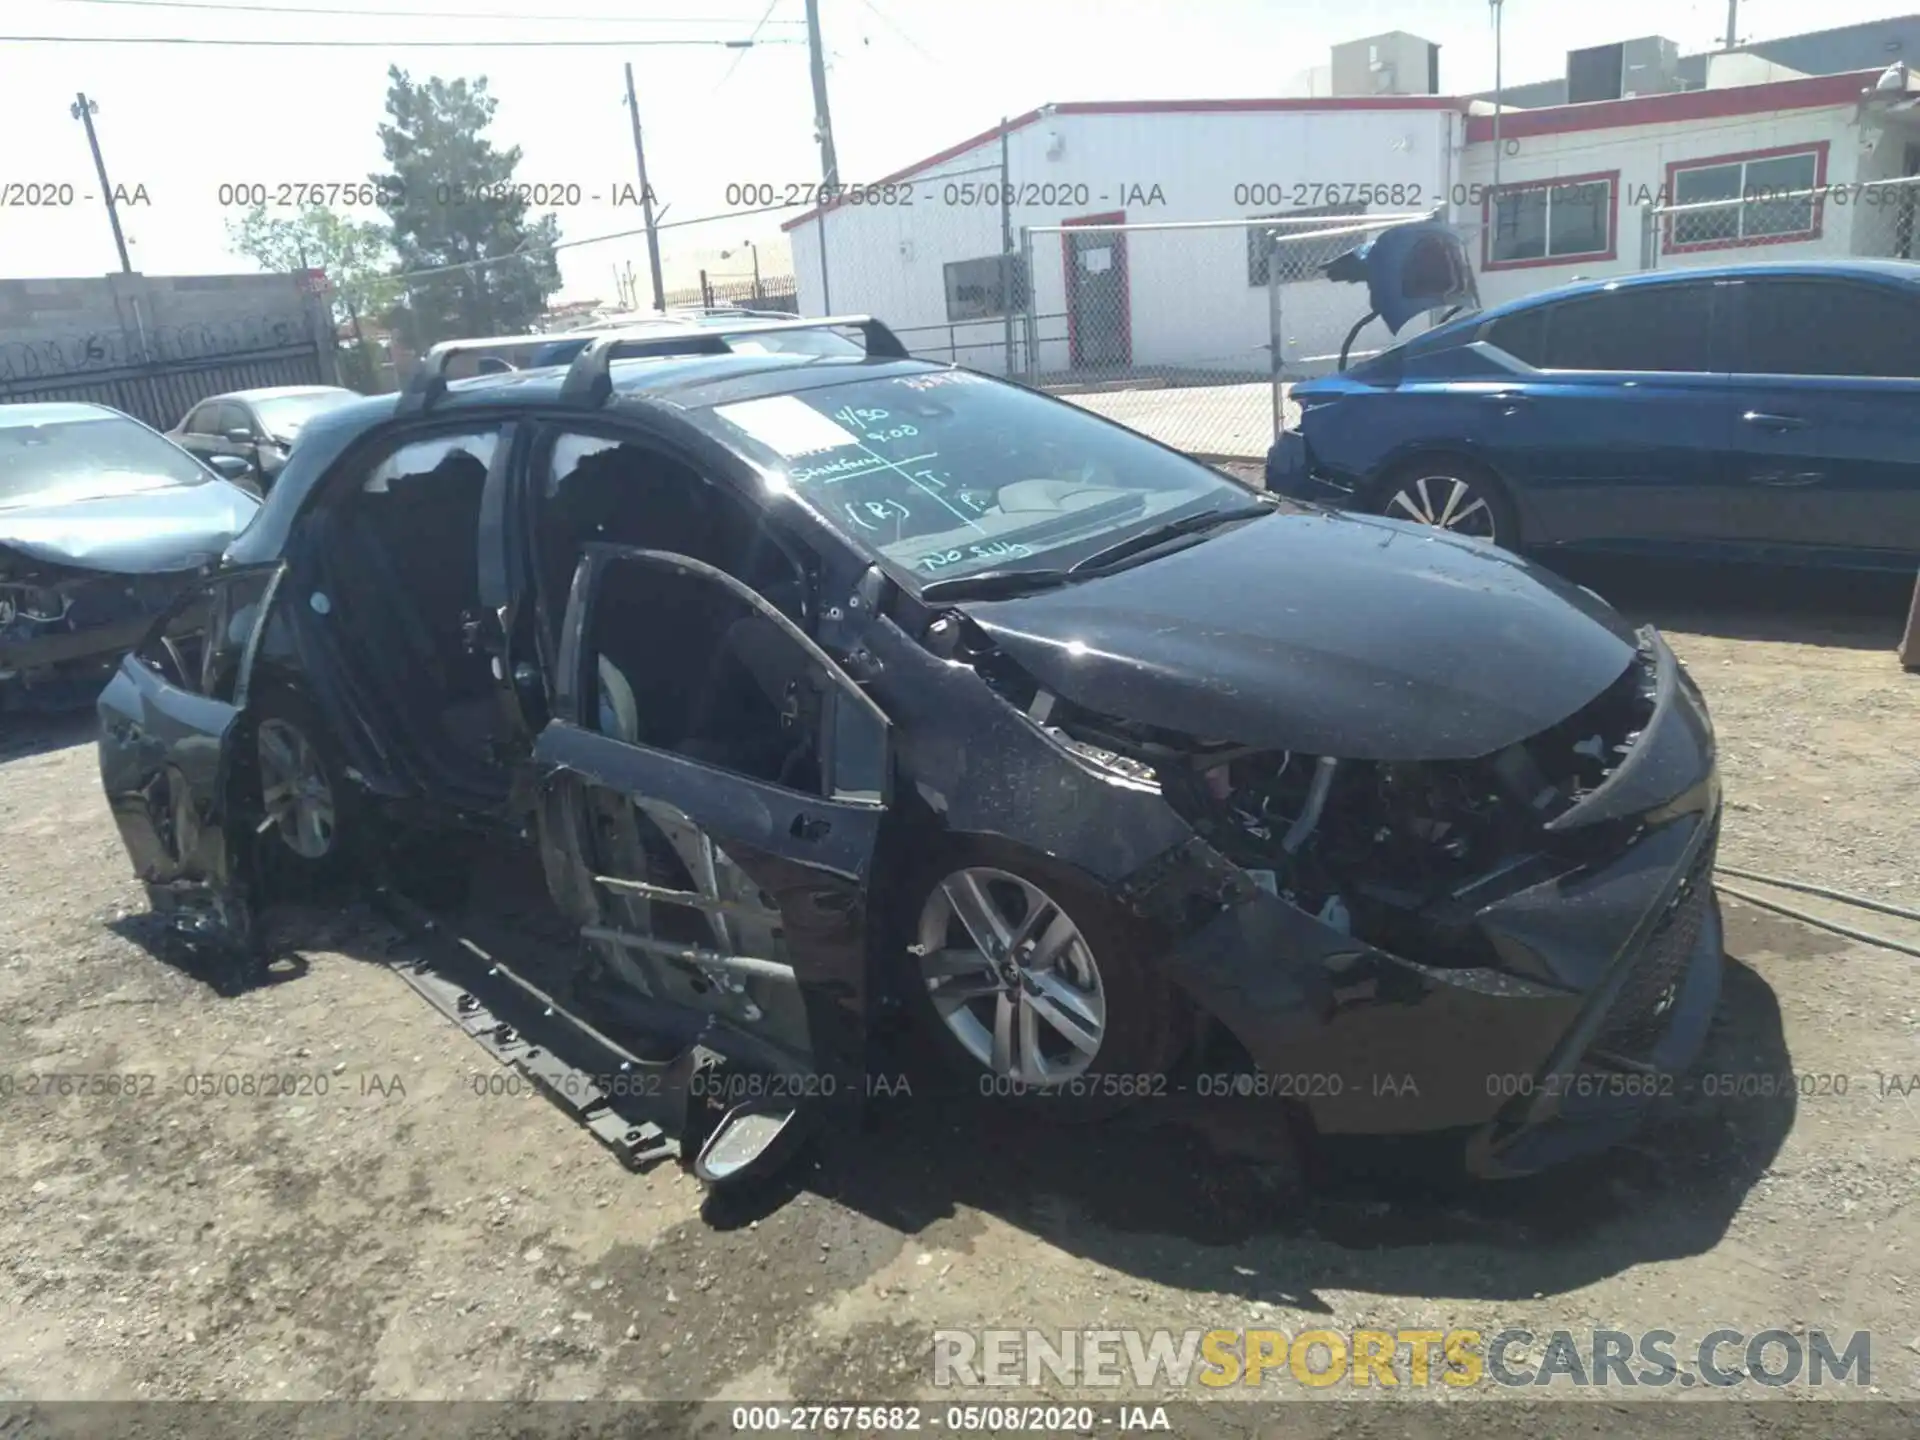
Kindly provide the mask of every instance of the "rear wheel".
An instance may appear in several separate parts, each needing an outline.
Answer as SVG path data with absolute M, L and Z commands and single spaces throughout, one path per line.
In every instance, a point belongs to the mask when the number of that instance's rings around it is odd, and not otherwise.
M 258 698 L 254 705 L 254 752 L 262 817 L 259 823 L 264 868 L 278 877 L 310 884 L 334 877 L 344 868 L 352 835 L 352 798 L 344 783 L 344 766 L 324 722 L 303 695 L 278 688 Z
M 1512 548 L 1518 544 L 1518 524 L 1512 504 L 1497 479 L 1481 467 L 1457 456 L 1435 455 L 1395 467 L 1374 490 L 1372 508 L 1385 517 L 1416 522 Z

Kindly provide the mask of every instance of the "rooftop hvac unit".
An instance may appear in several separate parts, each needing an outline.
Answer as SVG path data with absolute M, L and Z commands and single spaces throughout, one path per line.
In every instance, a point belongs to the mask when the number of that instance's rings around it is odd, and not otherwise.
M 1339 96 L 1438 94 L 1438 46 L 1406 32 L 1392 32 L 1333 46 L 1331 53 L 1331 94 Z
M 1678 48 L 1675 42 L 1654 36 L 1567 52 L 1567 103 L 1586 103 L 1673 92 L 1684 88 L 1677 74 Z

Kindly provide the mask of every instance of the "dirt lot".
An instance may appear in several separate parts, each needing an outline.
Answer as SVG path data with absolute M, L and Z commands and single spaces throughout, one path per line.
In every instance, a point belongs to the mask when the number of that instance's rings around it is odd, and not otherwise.
M 1274 1151 L 1243 1159 L 1235 1136 L 1168 1125 L 1041 1133 L 1010 1119 L 883 1104 L 861 1151 L 831 1156 L 785 1204 L 702 1216 L 700 1187 L 672 1166 L 630 1175 L 559 1109 L 540 1099 L 476 1094 L 498 1067 L 382 967 L 379 926 L 355 912 L 298 921 L 298 962 L 259 987 L 227 994 L 148 922 L 98 790 L 87 717 L 12 724 L 0 779 L 0 1035 L 9 1092 L 0 1097 L 0 1167 L 13 1179 L 0 1220 L 0 1395 L 13 1398 L 880 1399 L 931 1396 L 930 1336 L 937 1327 L 1200 1328 L 1670 1329 L 1694 1340 L 1712 1328 L 1872 1331 L 1872 1386 L 1883 1398 L 1920 1398 L 1920 1097 L 1884 1092 L 1880 1076 L 1920 1073 L 1914 962 L 1730 902 L 1728 983 L 1706 1070 L 1847 1077 L 1846 1094 L 1694 1099 L 1605 1162 L 1525 1182 L 1450 1194 L 1351 1178 L 1307 1188 Z M 1715 708 L 1729 799 L 1723 860 L 1920 905 L 1920 679 L 1902 674 L 1891 653 L 1905 596 L 1891 588 L 1617 569 L 1578 577 L 1666 627 Z M 57 1072 L 152 1075 L 150 1094 L 26 1096 L 26 1079 Z M 301 1076 L 294 1096 L 227 1095 L 198 1076 Z M 1920 925 L 1829 911 L 1920 944 Z M 1744 1387 L 1741 1398 L 1805 1395 Z

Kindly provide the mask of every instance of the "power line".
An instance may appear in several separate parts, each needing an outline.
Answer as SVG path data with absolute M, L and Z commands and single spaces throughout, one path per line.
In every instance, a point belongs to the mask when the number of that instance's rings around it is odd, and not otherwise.
M 517 260 L 524 260 L 566 249 L 647 235 L 645 225 L 636 228 L 547 244 L 536 244 L 501 255 L 421 270 L 400 273 L 386 278 L 405 281 L 473 270 Z M 749 216 L 802 208 L 800 203 L 792 203 L 742 209 L 676 221 L 661 221 L 654 226 L 655 231 L 728 221 Z
M 381 20 L 389 17 L 595 23 L 622 24 L 738 24 L 743 17 L 726 16 L 712 17 L 631 17 L 573 14 L 528 15 L 482 11 L 386 9 L 355 9 L 320 6 L 237 3 L 215 3 L 211 0 L 54 0 L 54 3 L 106 5 L 145 9 L 176 9 L 230 13 L 293 14 Z M 795 21 L 782 21 L 778 24 L 799 24 Z
M 285 48 L 370 48 L 374 49 L 563 48 L 706 47 L 742 49 L 752 46 L 804 44 L 802 39 L 769 38 L 756 41 L 708 39 L 637 39 L 610 36 L 596 39 L 454 40 L 416 40 L 264 39 L 223 37 L 0 35 L 0 43 L 95 44 Z
M 773 11 L 781 0 L 769 0 L 769 4 L 748 36 L 750 42 L 756 38 L 769 21 Z M 745 58 L 744 48 L 735 58 L 721 79 L 710 94 L 715 94 L 729 82 Z
M 934 57 L 930 54 L 902 27 L 870 0 L 861 0 L 862 5 L 877 18 L 910 48 L 930 63 L 938 64 Z

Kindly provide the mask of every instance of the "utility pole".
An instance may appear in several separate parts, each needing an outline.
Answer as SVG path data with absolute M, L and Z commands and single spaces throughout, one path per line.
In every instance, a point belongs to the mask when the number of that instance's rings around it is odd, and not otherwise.
M 1011 213 L 1009 127 L 1007 117 L 1003 116 L 1000 127 L 1000 153 L 999 162 L 1001 238 L 1000 284 L 1003 319 L 1004 372 L 1009 379 L 1013 376 L 1015 279 Z
M 1728 0 L 1728 14 L 1724 48 L 1730 51 L 1737 46 L 1737 21 L 1739 0 Z
M 1493 203 L 1490 217 L 1497 227 L 1498 217 L 1501 152 L 1500 126 L 1503 88 L 1502 67 L 1502 0 L 1490 0 L 1495 36 L 1495 107 L 1492 123 L 1493 145 Z
M 810 53 L 810 65 L 815 111 L 815 134 L 820 148 L 822 171 L 822 194 L 819 207 L 819 236 L 823 310 L 830 314 L 832 309 L 828 276 L 826 221 L 826 207 L 838 196 L 838 169 L 832 134 L 827 92 L 824 52 L 819 21 L 818 0 L 806 0 L 805 13 Z
M 658 312 L 665 312 L 663 283 L 652 195 L 648 182 L 632 65 L 629 61 L 625 66 L 627 101 L 630 115 L 647 240 L 654 308 Z
M 78 92 L 76 101 L 70 108 L 70 114 L 83 123 L 111 226 L 123 273 L 131 274 L 133 271 L 101 151 L 92 121 L 93 114 L 97 112 L 97 103 L 89 100 L 83 92 Z

